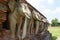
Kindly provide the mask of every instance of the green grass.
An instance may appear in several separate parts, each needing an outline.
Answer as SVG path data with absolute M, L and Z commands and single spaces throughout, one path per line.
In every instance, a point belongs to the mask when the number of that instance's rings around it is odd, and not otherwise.
M 60 37 L 60 27 L 50 27 L 47 29 L 51 32 L 49 33 L 52 33 L 52 40 L 56 40 L 57 37 Z

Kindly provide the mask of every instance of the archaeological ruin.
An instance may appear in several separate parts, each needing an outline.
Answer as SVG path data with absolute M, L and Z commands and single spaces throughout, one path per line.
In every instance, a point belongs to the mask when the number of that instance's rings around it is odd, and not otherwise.
M 51 40 L 51 33 L 48 31 L 48 27 L 49 23 L 46 17 L 35 8 L 29 3 L 25 0 L 0 0 L 0 40 Z

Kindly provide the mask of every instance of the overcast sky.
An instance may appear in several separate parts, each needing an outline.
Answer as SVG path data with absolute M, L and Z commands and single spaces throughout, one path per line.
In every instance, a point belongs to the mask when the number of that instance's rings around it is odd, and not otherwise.
M 46 16 L 49 22 L 51 22 L 52 19 L 57 18 L 60 22 L 60 0 L 27 0 L 28 2 L 38 10 L 45 16 Z

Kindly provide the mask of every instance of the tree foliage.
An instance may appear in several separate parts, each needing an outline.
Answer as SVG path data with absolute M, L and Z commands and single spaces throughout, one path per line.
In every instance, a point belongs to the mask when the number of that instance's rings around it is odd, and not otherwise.
M 59 23 L 57 18 L 53 19 L 52 18 L 51 25 L 52 26 L 60 26 L 60 23 Z

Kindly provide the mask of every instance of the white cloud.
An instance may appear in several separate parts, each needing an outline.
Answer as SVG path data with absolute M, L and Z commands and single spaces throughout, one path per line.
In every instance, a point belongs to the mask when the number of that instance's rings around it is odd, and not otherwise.
M 44 14 L 60 14 L 60 7 L 56 7 L 54 10 L 46 8 L 44 8 L 41 12 Z
M 50 23 L 51 21 L 51 20 L 55 18 L 59 19 L 60 22 L 60 7 L 55 7 L 57 8 L 53 10 L 45 8 L 45 9 L 41 11 L 48 19 Z
M 38 8 L 40 4 L 41 0 L 36 1 L 38 0 L 25 0 L 27 1 L 33 6 L 36 8 Z
M 42 12 L 46 13 L 50 13 L 52 11 L 50 9 L 46 9 Z
M 53 4 L 54 2 L 54 0 L 47 0 L 49 4 Z
M 52 10 L 52 8 L 49 8 L 49 6 L 48 6 L 50 3 L 51 5 L 54 4 L 55 0 L 38 0 L 38 1 L 37 0 L 27 0 L 29 3 L 32 4 L 35 8 L 38 9 L 42 14 L 45 15 L 49 21 L 49 23 L 53 18 L 58 18 L 60 20 L 60 17 L 59 17 L 60 16 L 60 7 L 57 7 L 55 6 L 56 8 Z M 52 7 L 52 6 L 51 7 Z M 48 7 L 48 8 L 47 8 Z
M 54 14 L 59 13 L 60 13 L 60 7 L 56 7 L 56 9 L 51 13 L 56 13 Z

